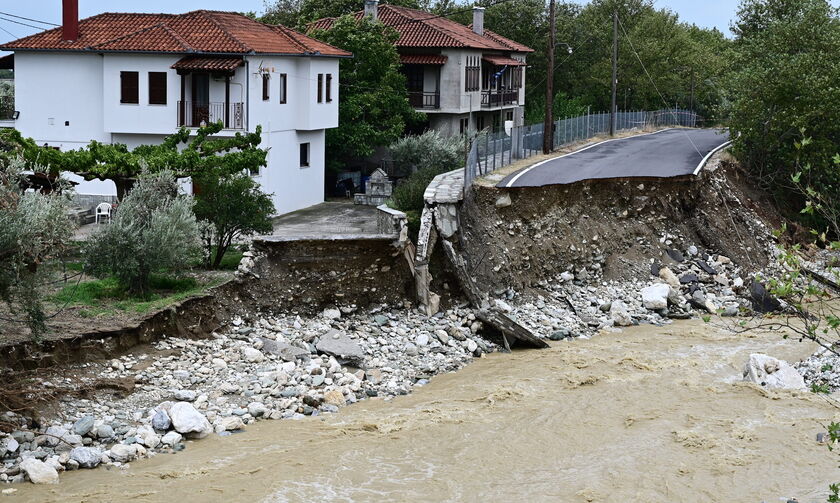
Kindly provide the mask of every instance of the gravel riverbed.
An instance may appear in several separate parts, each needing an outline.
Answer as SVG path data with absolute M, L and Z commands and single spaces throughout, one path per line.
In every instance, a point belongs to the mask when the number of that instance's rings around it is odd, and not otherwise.
M 9 434 L 0 433 L 0 482 L 57 483 L 61 471 L 101 466 L 124 467 L 136 459 L 184 449 L 188 440 L 200 439 L 212 434 L 229 435 L 260 419 L 293 419 L 338 412 L 342 407 L 364 399 L 390 399 L 427 383 L 436 374 L 454 371 L 486 353 L 500 350 L 498 346 L 482 337 L 483 326 L 472 309 L 463 305 L 427 318 L 406 304 L 362 310 L 352 306 L 327 309 L 314 318 L 300 316 L 237 318 L 207 339 L 163 338 L 149 351 L 130 354 L 110 361 L 77 365 L 75 377 L 57 376 L 40 384 L 45 387 L 83 387 L 97 381 L 131 381 L 134 391 L 122 397 L 100 392 L 86 398 L 67 397 L 59 401 L 49 423 L 30 431 L 24 418 L 8 412 L 1 420 L 17 427 Z M 725 256 L 706 253 L 693 246 L 669 250 L 669 265 L 651 262 L 648 281 L 604 281 L 599 269 L 563 272 L 556 280 L 542 282 L 537 289 L 522 295 L 510 289 L 493 292 L 492 307 L 505 313 L 541 337 L 553 340 L 588 338 L 602 331 L 640 323 L 659 325 L 694 316 L 735 316 L 748 314 L 761 305 L 751 278 Z

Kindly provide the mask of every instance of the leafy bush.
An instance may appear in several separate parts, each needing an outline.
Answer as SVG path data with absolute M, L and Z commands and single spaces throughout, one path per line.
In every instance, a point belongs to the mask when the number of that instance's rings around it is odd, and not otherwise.
M 463 166 L 465 159 L 465 142 L 463 138 L 457 136 L 451 137 L 445 137 L 435 130 L 431 130 L 419 135 L 406 136 L 396 141 L 389 147 L 394 164 L 397 169 L 411 173 L 421 170 L 432 169 L 441 173 L 451 171 Z
M 225 177 L 208 177 L 195 180 L 200 189 L 196 199 L 194 210 L 198 219 L 206 223 L 203 234 L 207 267 L 219 268 L 228 249 L 234 239 L 259 233 L 269 233 L 273 230 L 272 219 L 275 209 L 270 196 L 262 192 L 256 182 L 249 176 L 242 174 Z
M 448 170 L 438 170 L 431 168 L 425 168 L 416 172 L 397 185 L 393 192 L 389 205 L 397 209 L 405 212 L 410 211 L 422 211 L 424 204 L 423 196 L 426 188 L 433 179 L 438 175 Z
M 734 143 L 733 152 L 762 188 L 771 191 L 782 208 L 793 217 L 804 204 L 804 197 L 791 189 L 791 177 L 801 166 L 810 165 L 811 169 L 803 173 L 802 183 L 824 194 L 826 186 L 833 186 L 834 192 L 826 195 L 836 199 L 836 167 L 826 160 L 837 154 L 840 141 L 840 57 L 840 15 L 826 0 L 742 0 L 733 28 L 736 34 L 734 69 L 729 87 L 732 95 L 732 105 L 730 126 Z M 803 129 L 808 132 L 810 145 L 806 151 L 800 151 L 794 144 Z M 812 220 L 805 223 L 822 226 L 826 223 Z
M 149 295 L 151 273 L 166 271 L 175 271 L 187 267 L 199 248 L 199 227 L 192 209 L 192 201 L 190 197 L 177 194 L 176 179 L 171 171 L 161 171 L 154 174 L 146 174 L 140 177 L 132 191 L 123 199 L 113 218 L 113 223 L 104 225 L 89 238 L 85 253 L 88 270 L 101 277 L 113 274 L 121 286 L 136 295 Z
M 66 194 L 69 187 L 60 178 L 53 181 L 54 190 L 47 194 L 37 191 L 27 191 L 28 179 L 24 172 L 25 163 L 19 158 L 13 158 L 0 165 L 0 299 L 6 302 L 13 314 L 20 312 L 24 314 L 33 336 L 37 337 L 45 328 L 45 317 L 41 297 L 41 286 L 43 281 L 39 266 L 47 260 L 60 254 L 67 249 L 75 227 L 68 215 L 69 202 Z M 44 168 L 35 167 L 35 176 L 45 174 Z

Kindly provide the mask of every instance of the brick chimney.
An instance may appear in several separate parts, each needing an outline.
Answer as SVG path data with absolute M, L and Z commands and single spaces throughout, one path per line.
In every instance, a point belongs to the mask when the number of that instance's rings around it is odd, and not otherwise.
M 78 39 L 79 31 L 78 8 L 78 0 L 63 0 L 63 12 L 62 39 L 65 41 L 74 41 Z
M 378 6 L 379 0 L 365 0 L 364 7 L 364 17 L 369 17 L 374 21 L 378 19 Z
M 477 34 L 483 36 L 484 32 L 484 16 L 485 8 L 477 6 L 473 8 L 473 31 Z

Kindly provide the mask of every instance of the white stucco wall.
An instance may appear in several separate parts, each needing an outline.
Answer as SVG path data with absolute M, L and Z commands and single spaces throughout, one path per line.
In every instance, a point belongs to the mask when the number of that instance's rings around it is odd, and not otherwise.
M 15 109 L 21 112 L 14 126 L 25 136 L 33 138 L 40 144 L 47 144 L 67 150 L 84 146 L 91 140 L 110 141 L 103 126 L 102 99 L 103 83 L 102 76 L 103 58 L 95 54 L 66 54 L 18 51 L 15 55 L 15 78 L 16 82 Z
M 272 198 L 278 215 L 324 202 L 325 152 L 325 130 L 315 131 L 278 131 L 264 134 L 263 146 L 269 148 L 267 167 L 262 169 L 259 176 L 255 177 L 265 192 L 273 194 Z M 308 167 L 301 167 L 300 162 L 300 143 L 310 143 L 310 162 Z
M 248 56 L 248 81 L 250 98 L 249 109 L 249 126 L 252 130 L 258 125 L 262 125 L 263 131 L 314 130 L 336 127 L 338 123 L 338 105 L 340 94 L 338 82 L 338 60 L 323 58 Z M 261 68 L 270 75 L 270 84 L 269 100 L 262 101 L 262 79 Z M 280 74 L 287 74 L 287 99 L 285 104 L 280 104 Z M 323 82 L 323 103 L 317 103 L 317 77 L 319 73 L 324 75 Z M 326 74 L 332 74 L 332 102 L 326 102 Z
M 169 67 L 181 57 L 177 55 L 115 54 L 105 54 L 103 58 L 103 72 L 101 78 L 103 85 L 103 91 L 100 97 L 104 118 L 104 131 L 119 133 L 147 133 L 170 134 L 177 129 L 177 103 L 180 98 L 180 77 Z M 167 72 L 167 105 L 153 105 L 148 103 L 149 97 L 148 72 Z M 138 104 L 121 103 L 121 90 L 120 75 L 122 71 L 138 71 Z
M 182 55 L 36 53 L 20 51 L 15 54 L 16 108 L 21 114 L 15 125 L 23 135 L 65 150 L 84 147 L 92 140 L 126 144 L 130 149 L 142 144 L 159 143 L 166 136 L 176 131 L 182 79 L 171 67 Z M 326 58 L 249 56 L 247 66 L 239 67 L 231 81 L 230 102 L 246 101 L 246 127 L 253 132 L 258 124 L 263 126 L 262 148 L 269 148 L 268 165 L 255 178 L 267 192 L 272 193 L 278 215 L 323 202 L 325 167 L 325 128 L 337 127 L 340 94 L 337 59 Z M 167 72 L 167 105 L 148 105 L 148 74 L 151 70 Z M 120 104 L 120 71 L 138 71 L 139 104 Z M 79 183 L 76 191 L 82 194 L 115 195 L 117 190 L 111 181 L 86 181 L 70 173 L 69 178 Z M 322 104 L 317 102 L 317 75 L 325 74 L 323 83 L 326 87 L 326 74 L 332 74 L 331 102 L 326 102 L 326 88 Z M 224 102 L 224 81 L 210 79 L 210 102 Z M 272 75 L 269 101 L 263 101 L 260 64 Z M 301 168 L 299 161 L 300 143 L 310 142 L 310 166 Z M 287 73 L 287 102 L 280 104 L 280 73 Z M 191 100 L 191 88 L 186 81 L 186 100 Z M 231 136 L 235 131 L 225 130 L 220 135 Z M 191 185 L 187 182 L 183 186 L 188 192 Z

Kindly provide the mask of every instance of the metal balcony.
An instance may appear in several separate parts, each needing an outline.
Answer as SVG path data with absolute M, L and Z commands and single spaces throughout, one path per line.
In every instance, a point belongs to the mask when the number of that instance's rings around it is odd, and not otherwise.
M 519 91 L 483 91 L 482 93 L 481 106 L 487 108 L 518 104 L 519 95 Z
M 244 103 L 204 102 L 178 101 L 178 126 L 197 127 L 213 122 L 223 121 L 222 122 L 225 129 L 244 129 L 245 125 L 244 108 Z
M 408 95 L 410 105 L 416 109 L 440 109 L 440 93 L 436 92 L 409 92 Z

